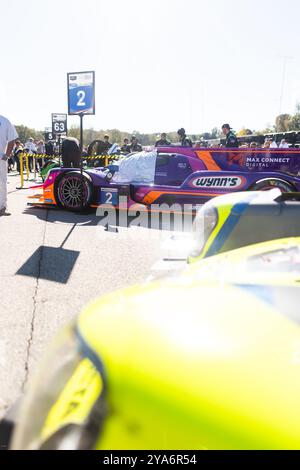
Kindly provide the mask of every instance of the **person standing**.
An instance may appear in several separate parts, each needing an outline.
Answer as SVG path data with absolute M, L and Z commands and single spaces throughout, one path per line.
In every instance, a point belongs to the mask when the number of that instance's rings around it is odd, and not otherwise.
M 32 155 L 36 154 L 37 152 L 36 146 L 32 137 L 31 136 L 25 144 L 24 148 L 26 152 L 30 155 L 28 158 L 29 166 L 29 171 L 32 172 L 33 170 L 33 159 L 34 157 Z
M 54 156 L 54 147 L 52 142 L 50 141 L 49 141 L 45 143 L 45 154 L 49 157 L 53 158 Z
M 110 149 L 112 145 L 109 141 L 109 135 L 105 134 L 104 137 L 104 153 L 107 154 L 109 149 Z
M 178 135 L 180 140 L 181 146 L 186 147 L 192 147 L 193 145 L 191 139 L 190 140 L 187 136 L 184 128 L 180 128 L 177 132 L 177 136 Z
M 15 140 L 17 139 L 18 135 L 14 126 L 10 122 L 6 117 L 0 116 L 0 216 L 9 215 L 6 211 L 7 207 L 7 161 L 11 154 L 13 149 Z
M 16 140 L 13 152 L 13 157 L 17 167 L 17 172 L 20 173 L 20 154 L 24 152 L 24 150 L 22 144 L 20 140 Z
M 30 136 L 28 140 L 25 144 L 25 149 L 31 154 L 33 154 L 37 152 L 36 146 L 34 142 L 34 139 L 31 137 Z
M 43 140 L 39 140 L 41 141 L 38 141 L 36 147 L 38 156 L 37 161 L 39 168 L 40 171 L 43 165 L 43 160 L 45 152 L 45 145 Z
M 50 160 L 54 158 L 54 146 L 52 142 L 51 141 L 47 141 L 45 144 L 45 152 L 46 158 L 45 156 L 44 162 L 45 164 L 49 162 Z
M 121 147 L 121 151 L 126 154 L 130 153 L 131 149 L 129 142 L 129 139 L 128 138 L 124 138 L 123 142 L 123 146 Z
M 239 144 L 237 138 L 229 124 L 223 124 L 222 127 L 222 131 L 225 136 L 226 136 L 226 140 L 225 147 L 228 148 L 235 148 L 239 147 Z
M 280 143 L 279 148 L 284 149 L 289 149 L 289 145 L 285 139 L 282 139 Z
M 270 148 L 278 148 L 278 146 L 276 142 L 273 138 L 271 138 L 269 139 L 270 143 Z
M 164 146 L 170 146 L 171 144 L 171 143 L 167 138 L 167 134 L 165 133 L 161 133 L 160 139 L 155 143 L 155 147 Z
M 131 142 L 130 151 L 133 152 L 140 152 L 142 151 L 142 147 L 139 142 L 136 136 L 132 136 L 131 138 Z

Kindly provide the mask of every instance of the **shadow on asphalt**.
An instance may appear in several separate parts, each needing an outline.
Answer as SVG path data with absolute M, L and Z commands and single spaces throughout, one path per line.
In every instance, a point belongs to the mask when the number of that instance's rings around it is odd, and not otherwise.
M 97 226 L 99 222 L 99 217 L 97 217 L 95 210 L 91 210 L 87 212 L 82 213 L 78 213 L 66 211 L 54 208 L 48 208 L 40 206 L 33 206 L 25 209 L 23 214 L 34 216 L 41 220 L 46 221 L 47 219 L 47 223 L 77 224 L 79 226 L 85 225 L 90 226 Z
M 166 213 L 163 214 L 147 212 L 141 213 L 138 210 L 135 216 L 128 216 L 126 211 L 112 211 L 103 216 L 97 215 L 96 210 L 90 210 L 82 213 L 70 212 L 55 208 L 49 208 L 34 206 L 25 209 L 24 213 L 28 215 L 35 216 L 41 220 L 51 223 L 76 224 L 78 226 L 101 226 L 105 227 L 106 231 L 117 232 L 117 227 L 126 228 L 139 227 L 157 230 L 187 232 L 192 232 L 193 216 L 189 215 L 175 214 L 177 215 Z
M 66 249 L 62 247 L 54 247 L 40 246 L 15 274 L 19 275 L 33 277 L 59 283 L 66 284 L 68 281 L 78 258 L 80 252 Z

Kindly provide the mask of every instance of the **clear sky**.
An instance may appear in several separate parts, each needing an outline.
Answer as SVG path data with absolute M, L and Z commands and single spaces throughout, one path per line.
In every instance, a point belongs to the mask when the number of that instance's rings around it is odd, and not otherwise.
M 293 113 L 300 96 L 299 0 L 71 0 L 0 0 L 1 12 L 0 20 L 1 60 L 0 85 L 0 114 L 7 116 L 16 124 L 22 124 L 41 129 L 51 125 L 51 113 L 67 113 L 66 73 L 84 70 L 96 70 L 96 116 L 85 118 L 85 127 L 104 128 L 118 128 L 122 130 L 148 132 L 171 131 L 184 126 L 188 133 L 203 132 L 228 121 L 236 131 L 244 126 L 254 130 L 274 123 L 275 116 L 279 114 L 283 69 L 283 56 L 288 56 L 281 111 Z M 78 123 L 79 117 L 69 117 L 69 126 Z

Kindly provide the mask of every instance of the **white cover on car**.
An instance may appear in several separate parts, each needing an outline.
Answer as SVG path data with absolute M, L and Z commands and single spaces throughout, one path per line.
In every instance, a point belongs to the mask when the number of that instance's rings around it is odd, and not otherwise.
M 112 181 L 116 182 L 125 183 L 145 183 L 150 184 L 154 183 L 155 170 L 156 164 L 157 151 L 147 152 L 143 151 L 138 153 L 133 154 L 119 161 L 119 171 L 114 174 Z

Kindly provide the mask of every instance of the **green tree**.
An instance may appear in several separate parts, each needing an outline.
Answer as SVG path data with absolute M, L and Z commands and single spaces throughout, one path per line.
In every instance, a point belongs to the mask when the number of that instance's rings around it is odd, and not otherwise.
M 299 131 L 300 129 L 300 112 L 298 115 L 298 113 L 294 115 L 293 115 L 288 124 L 288 130 L 291 131 Z
M 276 131 L 279 132 L 287 132 L 289 129 L 289 123 L 291 119 L 291 115 L 287 114 L 282 114 L 278 116 L 277 115 L 275 122 Z
M 42 131 L 38 131 L 36 130 L 23 125 L 16 125 L 15 127 L 18 134 L 19 138 L 22 143 L 26 143 L 30 136 L 31 137 L 39 140 L 44 139 L 44 134 Z
M 72 127 L 71 125 L 71 129 L 70 127 L 68 131 L 68 136 L 71 137 L 77 138 L 79 141 L 80 137 L 80 131 L 79 127 L 73 125 Z
M 211 131 L 211 139 L 216 139 L 221 137 L 221 133 L 222 134 L 220 129 L 216 127 L 214 127 Z
M 296 112 L 291 118 L 288 124 L 288 130 L 292 131 L 296 131 L 300 130 L 300 102 L 296 103 Z
M 244 127 L 242 127 L 242 128 L 239 132 L 238 130 L 237 136 L 243 137 L 242 136 L 252 135 L 252 131 L 251 130 Z

